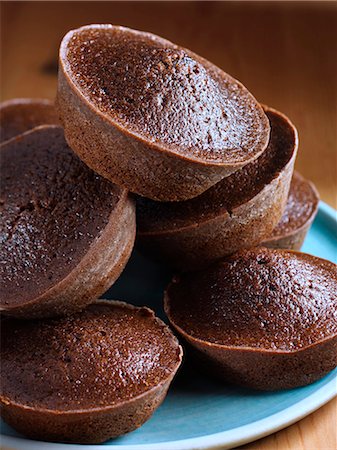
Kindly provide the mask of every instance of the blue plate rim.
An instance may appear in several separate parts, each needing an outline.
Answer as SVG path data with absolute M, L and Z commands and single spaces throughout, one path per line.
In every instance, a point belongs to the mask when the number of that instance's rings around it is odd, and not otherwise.
M 276 413 L 264 418 L 245 425 L 221 432 L 199 437 L 184 439 L 176 441 L 162 442 L 147 444 L 141 444 L 113 445 L 105 446 L 101 444 L 97 445 L 64 444 L 30 440 L 1 434 L 0 441 L 1 445 L 18 449 L 31 450 L 77 450 L 81 449 L 94 450 L 102 450 L 103 447 L 119 450 L 203 450 L 228 449 L 254 441 L 287 427 L 315 411 L 334 398 L 337 394 L 337 371 L 331 380 L 303 399 L 296 403 Z M 328 220 L 331 220 L 337 224 L 337 211 L 332 207 L 320 200 L 318 213 L 327 216 Z
M 321 214 L 326 215 L 328 216 L 328 220 L 333 220 L 331 221 L 336 222 L 336 227 L 337 225 L 337 210 L 333 208 L 333 207 L 322 201 L 320 201 L 319 204 L 318 213 Z

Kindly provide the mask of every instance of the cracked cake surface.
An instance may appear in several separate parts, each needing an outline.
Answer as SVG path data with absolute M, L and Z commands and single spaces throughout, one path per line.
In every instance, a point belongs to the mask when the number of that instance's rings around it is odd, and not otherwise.
M 1 304 L 12 306 L 23 301 L 28 302 L 44 292 L 61 280 L 77 265 L 90 246 L 100 234 L 108 222 L 112 210 L 117 203 L 122 190 L 96 174 L 81 162 L 68 146 L 64 138 L 62 128 L 56 127 L 42 127 L 38 130 L 21 136 L 9 141 L 1 147 L 2 164 L 7 168 L 1 184 L 1 212 L 2 216 L 0 234 L 1 238 L 0 265 L 2 298 Z

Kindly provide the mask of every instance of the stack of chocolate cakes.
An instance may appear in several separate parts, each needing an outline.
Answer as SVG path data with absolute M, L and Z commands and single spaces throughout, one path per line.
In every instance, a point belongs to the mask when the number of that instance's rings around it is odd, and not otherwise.
M 336 366 L 337 326 L 337 271 L 334 263 L 298 252 L 317 211 L 319 198 L 314 186 L 293 170 L 299 143 L 296 128 L 285 115 L 268 106 L 261 105 L 242 84 L 205 59 L 156 35 L 110 25 L 90 25 L 69 32 L 61 42 L 58 88 L 55 105 L 47 100 L 15 99 L 1 104 L 1 202 L 1 415 L 8 424 L 31 438 L 67 442 L 96 443 L 124 434 L 142 425 L 161 403 L 182 360 L 182 348 L 172 331 L 145 306 L 141 308 L 117 301 L 99 299 L 122 273 L 135 245 L 146 256 L 173 269 L 175 276 L 163 295 L 166 316 L 186 349 L 186 358 L 192 358 L 205 375 L 261 390 L 285 389 L 308 384 L 324 376 Z

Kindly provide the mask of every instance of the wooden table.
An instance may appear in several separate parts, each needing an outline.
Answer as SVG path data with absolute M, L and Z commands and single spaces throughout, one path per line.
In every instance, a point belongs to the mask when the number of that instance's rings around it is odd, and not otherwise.
M 260 101 L 286 113 L 298 127 L 300 139 L 300 148 L 296 166 L 303 175 L 314 181 L 323 200 L 336 208 L 336 181 L 337 177 L 336 148 L 336 3 L 283 3 L 167 2 L 137 3 L 91 2 L 2 2 L 2 60 L 1 99 L 16 97 L 54 97 L 56 87 L 57 53 L 61 38 L 70 29 L 87 23 L 113 23 L 154 32 L 191 49 L 209 59 L 243 82 Z M 286 429 L 243 448 L 270 450 L 336 450 L 336 401 L 332 401 L 317 412 Z

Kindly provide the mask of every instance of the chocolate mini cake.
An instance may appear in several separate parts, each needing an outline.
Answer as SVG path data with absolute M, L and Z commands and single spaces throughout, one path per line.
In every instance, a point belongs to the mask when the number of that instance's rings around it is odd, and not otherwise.
M 26 99 L 14 99 L 6 101 L 0 104 L 0 142 L 3 142 L 7 140 L 41 125 L 47 124 L 54 125 L 59 123 L 57 114 L 51 101 L 44 99 Z
M 0 251 L 0 273 L 1 283 L 0 308 L 4 314 L 25 318 L 65 314 L 81 308 L 98 297 L 110 287 L 121 273 L 130 255 L 133 246 L 135 233 L 135 208 L 126 191 L 99 176 L 81 162 L 66 144 L 62 129 L 57 126 L 42 126 L 8 141 L 0 146 L 2 165 L 7 168 L 1 184 L 1 207 L 2 217 L 0 223 L 1 246 Z
M 197 196 L 229 174 L 241 168 L 261 155 L 267 145 L 269 137 L 269 124 L 261 106 L 243 85 L 206 60 L 188 50 L 152 34 L 110 25 L 89 25 L 69 32 L 63 39 L 60 49 L 60 64 L 57 103 L 58 109 L 68 142 L 81 159 L 98 173 L 133 192 L 158 200 L 183 200 Z
M 165 310 L 172 325 L 192 349 L 204 370 L 214 374 L 224 380 L 262 390 L 288 389 L 314 382 L 332 370 L 337 365 L 337 269 L 334 263 L 309 255 L 290 251 L 256 248 L 243 251 L 224 260 L 203 271 L 183 275 L 173 280 L 165 293 Z
M 7 423 L 21 433 L 33 439 L 83 443 L 98 443 L 133 430 L 145 422 L 164 399 L 170 384 L 181 362 L 182 350 L 173 334 L 165 324 L 155 317 L 152 311 L 146 308 L 137 308 L 121 302 L 99 301 L 76 315 L 62 318 L 31 321 L 21 321 L 6 318 L 1 325 L 1 415 Z
M 294 172 L 286 206 L 280 221 L 273 231 L 269 238 L 260 245 L 272 248 L 281 248 L 299 250 L 302 246 L 308 231 L 318 211 L 319 199 L 319 195 L 313 183 L 303 178 L 298 172 Z
M 242 248 L 255 246 L 268 237 L 280 219 L 286 203 L 298 145 L 297 131 L 287 117 L 272 109 L 265 107 L 266 112 L 271 124 L 270 142 L 265 152 L 256 160 L 223 180 L 196 198 L 182 202 L 158 202 L 138 197 L 137 202 L 137 240 L 140 250 L 146 254 L 153 257 L 182 271 L 186 271 L 207 265 L 213 261 Z

